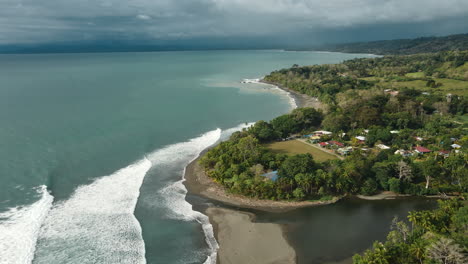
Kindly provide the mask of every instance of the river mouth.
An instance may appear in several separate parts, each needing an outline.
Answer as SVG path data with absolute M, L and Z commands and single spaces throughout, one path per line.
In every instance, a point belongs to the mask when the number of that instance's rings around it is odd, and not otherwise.
M 237 210 L 256 214 L 255 222 L 280 224 L 283 228 L 286 237 L 291 245 L 296 250 L 298 264 L 352 264 L 352 255 L 360 253 L 372 246 L 373 242 L 378 240 L 383 241 L 389 232 L 392 219 L 396 216 L 401 220 L 405 220 L 409 211 L 418 210 L 426 210 L 436 208 L 437 204 L 436 199 L 420 197 L 408 197 L 392 199 L 368 201 L 353 197 L 347 197 L 334 204 L 296 209 L 286 212 L 274 213 L 251 209 L 240 208 L 194 195 L 188 195 L 188 199 L 197 210 L 205 211 L 207 205 Z
M 371 247 L 373 242 L 377 240 L 383 241 L 389 232 L 392 219 L 396 216 L 405 221 L 409 211 L 433 209 L 437 204 L 435 199 L 414 197 L 372 201 L 349 197 L 330 205 L 296 209 L 285 213 L 278 213 L 256 212 L 258 222 L 271 222 L 283 225 L 286 236 L 296 252 L 299 264 L 344 264 L 352 263 L 351 259 L 354 254 L 359 253 Z

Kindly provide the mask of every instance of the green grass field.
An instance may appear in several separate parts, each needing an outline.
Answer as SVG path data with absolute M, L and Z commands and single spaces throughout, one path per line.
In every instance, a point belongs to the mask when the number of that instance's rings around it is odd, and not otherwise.
M 450 93 L 458 95 L 467 96 L 468 94 L 468 81 L 463 81 L 451 79 L 438 78 L 433 79 L 438 83 L 442 83 L 442 86 L 437 88 L 431 88 L 426 86 L 426 81 L 420 80 L 409 81 L 397 82 L 392 82 L 388 84 L 393 88 L 401 88 L 405 87 L 412 88 L 423 91 L 433 93 L 440 93 L 445 94 Z
M 423 78 L 425 77 L 425 73 L 423 72 L 416 72 L 414 73 L 409 73 L 405 75 L 406 77 L 415 78 Z
M 302 154 L 309 153 L 313 156 L 315 160 L 321 162 L 334 159 L 337 159 L 337 157 L 333 155 L 321 150 L 311 146 L 297 140 L 290 140 L 292 141 L 277 142 L 268 144 L 265 146 L 275 153 L 279 153 L 291 155 L 298 154 Z
M 468 96 L 468 81 L 457 80 L 453 79 L 443 78 L 434 78 L 435 81 L 442 84 L 442 87 L 432 88 L 426 86 L 427 81 L 423 80 L 419 80 L 416 78 L 424 78 L 424 73 L 420 72 L 415 73 L 410 73 L 406 74 L 406 77 L 415 78 L 415 80 L 405 81 L 384 81 L 384 78 L 375 77 L 371 77 L 361 78 L 361 79 L 369 81 L 379 82 L 379 85 L 391 89 L 400 89 L 405 87 L 412 88 L 425 92 L 433 93 L 446 94 L 450 93 L 463 96 Z

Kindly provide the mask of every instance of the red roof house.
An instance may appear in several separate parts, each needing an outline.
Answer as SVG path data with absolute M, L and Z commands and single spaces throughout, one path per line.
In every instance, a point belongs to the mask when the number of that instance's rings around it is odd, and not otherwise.
M 328 145 L 328 143 L 326 142 L 321 142 L 318 144 L 322 147 L 324 147 Z
M 415 147 L 415 151 L 421 154 L 428 153 L 432 152 L 432 151 L 426 148 L 419 146 L 417 147 Z
M 340 142 L 336 141 L 329 141 L 328 144 L 337 146 L 342 147 L 344 147 L 344 144 Z

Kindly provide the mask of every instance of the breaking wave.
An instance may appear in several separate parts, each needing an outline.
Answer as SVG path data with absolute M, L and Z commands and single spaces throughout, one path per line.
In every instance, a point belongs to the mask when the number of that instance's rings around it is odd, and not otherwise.
M 97 179 L 91 184 L 78 187 L 69 199 L 54 204 L 45 220 L 40 233 L 34 263 L 146 263 L 145 256 L 145 248 L 140 225 L 134 215 L 134 211 L 139 194 L 139 190 L 145 175 L 152 165 L 149 159 L 145 158 L 110 175 Z
M 37 190 L 41 197 L 39 200 L 32 204 L 27 206 L 13 208 L 0 214 L 0 264 L 29 264 L 33 259 L 37 241 L 41 225 L 46 217 L 52 205 L 53 200 L 53 196 L 48 193 L 46 186 L 40 186 Z

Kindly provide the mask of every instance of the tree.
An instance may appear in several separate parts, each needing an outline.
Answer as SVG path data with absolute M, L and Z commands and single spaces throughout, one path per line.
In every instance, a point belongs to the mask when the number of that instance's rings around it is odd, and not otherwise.
M 409 249 L 410 254 L 414 256 L 418 261 L 421 264 L 423 264 L 423 260 L 425 259 L 426 255 L 426 249 L 427 245 L 424 240 L 420 239 L 419 239 L 412 243 Z
M 259 147 L 258 140 L 252 136 L 246 136 L 248 137 L 241 138 L 238 143 L 237 145 L 237 149 L 238 149 L 242 157 L 244 162 L 249 160 L 252 161 L 257 160 L 259 157 Z
M 273 140 L 278 138 L 278 134 L 274 130 L 272 125 L 262 120 L 257 122 L 248 130 L 251 133 L 258 139 L 262 142 L 265 142 Z
M 405 222 L 399 221 L 398 217 L 394 217 L 392 221 L 391 228 L 391 230 L 395 230 L 399 236 L 401 238 L 402 242 L 406 242 L 408 237 L 410 233 L 410 230 Z
M 443 168 L 444 168 L 449 177 L 452 181 L 452 183 L 457 183 L 461 189 L 463 186 L 468 187 L 468 169 L 466 164 L 468 163 L 468 155 L 464 154 L 458 154 L 452 153 L 449 157 L 444 160 Z
M 311 194 L 311 189 L 313 181 L 314 175 L 310 173 L 298 173 L 300 174 L 296 174 L 294 178 L 298 186 L 307 193 Z
M 398 179 L 394 178 L 390 178 L 388 182 L 389 186 L 389 190 L 396 193 L 400 193 L 400 181 Z
M 407 163 L 404 161 L 402 160 L 397 163 L 398 168 L 399 178 L 399 179 L 405 181 L 411 181 L 412 175 L 411 167 L 409 167 Z
M 302 200 L 305 196 L 305 194 L 302 188 L 298 187 L 300 188 L 296 188 L 293 192 L 294 197 L 299 200 Z
M 428 250 L 428 254 L 431 259 L 439 261 L 445 264 L 466 264 L 467 259 L 464 255 L 462 250 L 459 245 L 455 244 L 452 239 L 441 237 L 439 240 L 429 246 Z
M 365 195 L 371 195 L 376 193 L 377 191 L 377 184 L 375 180 L 371 178 L 370 178 L 366 180 L 361 188 L 361 193 Z
M 426 182 L 425 188 L 428 189 L 430 184 L 430 181 L 433 176 L 434 175 L 438 175 L 440 170 L 439 171 L 440 168 L 435 159 L 431 157 L 429 157 L 429 158 L 420 164 L 422 171 L 424 178 L 425 176 Z
M 316 169 L 316 165 L 311 154 L 299 154 L 298 155 L 290 156 L 285 160 L 279 169 L 279 176 L 282 177 L 290 178 L 294 179 L 295 176 L 300 173 L 306 174 L 307 173 L 311 173 Z

